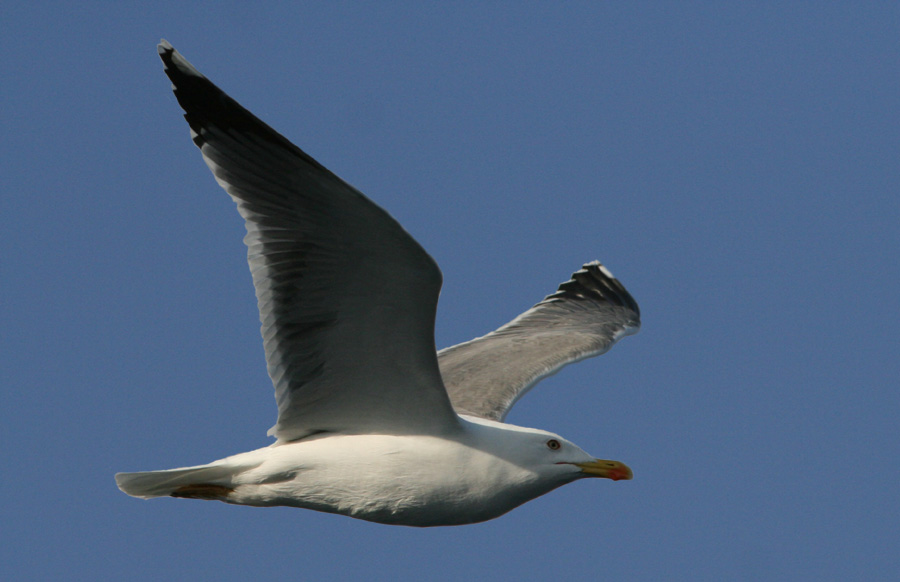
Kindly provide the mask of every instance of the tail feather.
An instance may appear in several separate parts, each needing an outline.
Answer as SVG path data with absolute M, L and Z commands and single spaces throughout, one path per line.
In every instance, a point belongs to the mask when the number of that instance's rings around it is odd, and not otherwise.
M 248 468 L 243 466 L 235 466 L 218 461 L 207 465 L 146 472 L 118 473 L 114 476 L 119 489 L 130 496 L 146 499 L 165 496 L 188 497 L 200 496 L 188 492 L 207 492 L 218 491 L 221 497 L 226 497 L 233 488 L 233 477 Z

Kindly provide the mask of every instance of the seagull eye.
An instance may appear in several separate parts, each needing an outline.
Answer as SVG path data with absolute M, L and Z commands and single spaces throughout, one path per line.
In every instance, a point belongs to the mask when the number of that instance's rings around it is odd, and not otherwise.
M 557 450 L 561 448 L 561 445 L 559 441 L 555 439 L 551 439 L 546 442 L 549 449 L 553 450 Z

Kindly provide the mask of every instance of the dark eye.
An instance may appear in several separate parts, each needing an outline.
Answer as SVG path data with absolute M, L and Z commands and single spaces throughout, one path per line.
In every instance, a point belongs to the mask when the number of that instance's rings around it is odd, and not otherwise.
M 561 445 L 559 441 L 555 439 L 551 439 L 546 442 L 549 449 L 553 450 L 557 450 L 561 448 Z

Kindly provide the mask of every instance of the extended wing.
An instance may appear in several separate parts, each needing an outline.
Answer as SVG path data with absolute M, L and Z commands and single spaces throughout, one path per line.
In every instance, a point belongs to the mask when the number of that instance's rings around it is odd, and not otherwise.
M 205 78 L 166 41 L 160 42 L 159 53 L 197 145 L 218 182 L 235 201 L 247 227 L 248 259 L 256 292 L 269 374 L 275 387 L 279 418 L 270 433 L 285 442 L 319 432 L 366 433 L 441 433 L 459 425 L 441 381 L 434 346 L 433 325 L 442 276 L 435 262 L 391 216 L 254 116 Z
M 441 373 L 452 403 L 458 413 L 502 421 L 513 404 L 538 381 L 554 373 L 567 364 L 604 353 L 623 336 L 636 333 L 641 325 L 638 305 L 620 282 L 597 261 L 584 265 L 570 280 L 560 285 L 558 291 L 498 329 L 482 337 L 441 350 L 438 354 Z

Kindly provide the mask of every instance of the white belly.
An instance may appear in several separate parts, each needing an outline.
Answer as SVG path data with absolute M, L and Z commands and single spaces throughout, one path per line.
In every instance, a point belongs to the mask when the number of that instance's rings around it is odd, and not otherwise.
M 226 501 L 238 504 L 261 506 L 292 506 L 340 514 L 381 523 L 420 526 L 464 524 L 487 520 L 498 516 L 552 488 L 539 485 L 537 475 L 491 454 L 456 441 L 436 437 L 375 435 L 327 437 L 274 446 L 229 458 L 242 465 L 250 456 L 265 456 L 261 465 L 233 477 L 234 491 Z

